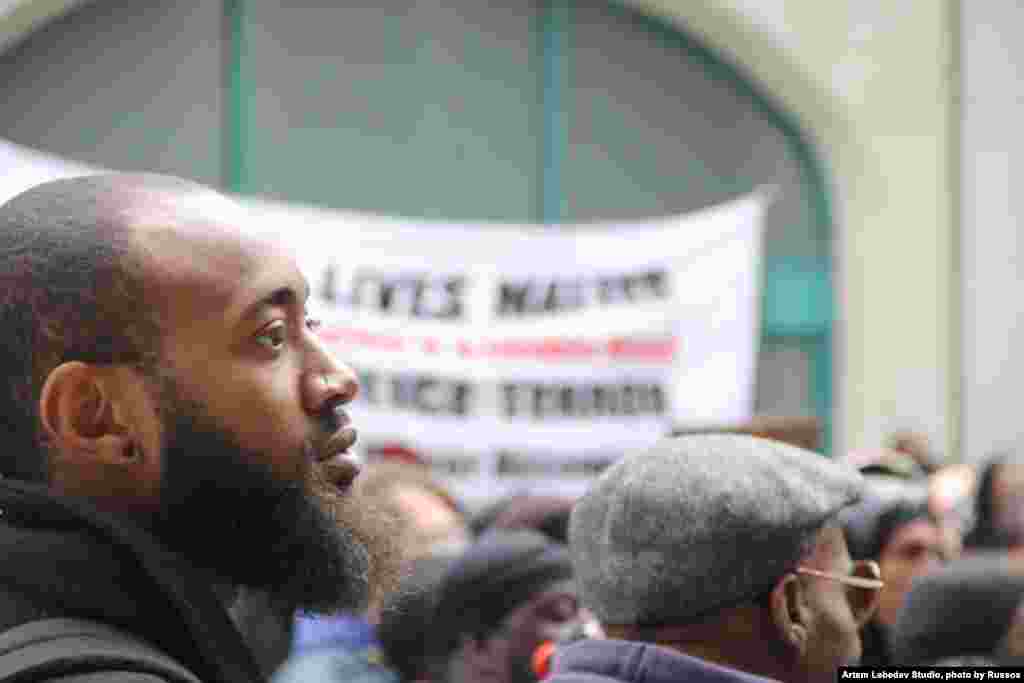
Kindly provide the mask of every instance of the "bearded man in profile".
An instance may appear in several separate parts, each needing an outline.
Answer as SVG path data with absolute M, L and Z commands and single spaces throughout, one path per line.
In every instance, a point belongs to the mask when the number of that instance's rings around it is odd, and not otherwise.
M 305 310 L 310 288 L 291 257 L 271 241 L 251 236 L 258 217 L 213 191 L 187 181 L 155 175 L 113 174 L 64 179 L 34 187 L 0 206 L 0 421 L 5 437 L 0 464 L 0 637 L 69 617 L 138 639 L 204 682 L 260 680 L 263 676 L 227 610 L 240 587 L 268 593 L 275 602 L 308 611 L 356 609 L 394 581 L 395 553 L 385 521 L 349 492 L 358 469 L 349 452 L 357 436 L 344 409 L 358 394 L 354 372 L 327 352 Z M 99 680 L 145 680 L 120 671 Z

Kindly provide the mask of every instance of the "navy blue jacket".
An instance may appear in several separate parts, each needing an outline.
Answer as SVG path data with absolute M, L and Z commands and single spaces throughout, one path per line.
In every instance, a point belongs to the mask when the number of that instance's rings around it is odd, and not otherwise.
M 774 680 L 721 666 L 653 644 L 609 639 L 605 640 L 581 640 L 557 651 L 551 673 L 544 683 L 677 683 L 681 681 L 707 683 L 770 683 Z

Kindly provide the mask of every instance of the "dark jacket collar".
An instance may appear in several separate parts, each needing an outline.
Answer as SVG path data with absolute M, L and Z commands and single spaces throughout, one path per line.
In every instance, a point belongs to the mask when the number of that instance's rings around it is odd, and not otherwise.
M 570 645 L 559 651 L 556 656 L 550 683 L 556 683 L 560 674 L 572 674 L 588 676 L 593 681 L 622 681 L 630 683 L 677 683 L 681 681 L 699 681 L 703 683 L 769 683 L 773 680 L 721 666 L 653 644 L 608 639 L 604 640 L 584 640 Z
M 30 614 L 0 616 L 0 629 L 43 616 L 71 616 L 102 621 L 144 638 L 184 664 L 205 682 L 241 683 L 262 680 L 257 665 L 208 578 L 161 544 L 140 526 L 99 511 L 84 501 L 52 496 L 43 487 L 0 478 L 0 583 L 0 593 L 12 594 L 11 604 L 32 604 L 37 608 Z

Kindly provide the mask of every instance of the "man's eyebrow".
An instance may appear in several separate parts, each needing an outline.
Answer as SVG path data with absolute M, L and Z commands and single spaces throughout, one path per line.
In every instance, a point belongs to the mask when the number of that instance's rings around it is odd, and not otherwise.
M 265 308 L 271 307 L 304 306 L 309 297 L 310 293 L 308 285 L 304 283 L 299 293 L 291 285 L 278 288 L 249 305 L 240 316 L 243 321 L 255 315 Z

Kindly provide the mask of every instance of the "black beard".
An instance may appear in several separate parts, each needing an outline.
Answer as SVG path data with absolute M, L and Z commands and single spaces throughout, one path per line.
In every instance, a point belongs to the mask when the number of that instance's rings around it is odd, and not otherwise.
M 364 608 L 370 596 L 371 551 L 366 542 L 371 535 L 353 532 L 353 525 L 366 521 L 349 494 L 339 494 L 330 484 L 312 475 L 299 483 L 282 481 L 270 470 L 268 454 L 241 448 L 234 436 L 205 416 L 202 406 L 185 399 L 171 387 L 163 398 L 165 434 L 159 513 L 152 528 L 163 543 L 188 559 L 190 563 L 231 584 L 263 590 L 282 603 L 304 611 L 321 612 Z M 307 458 L 306 453 L 296 453 L 296 458 Z

